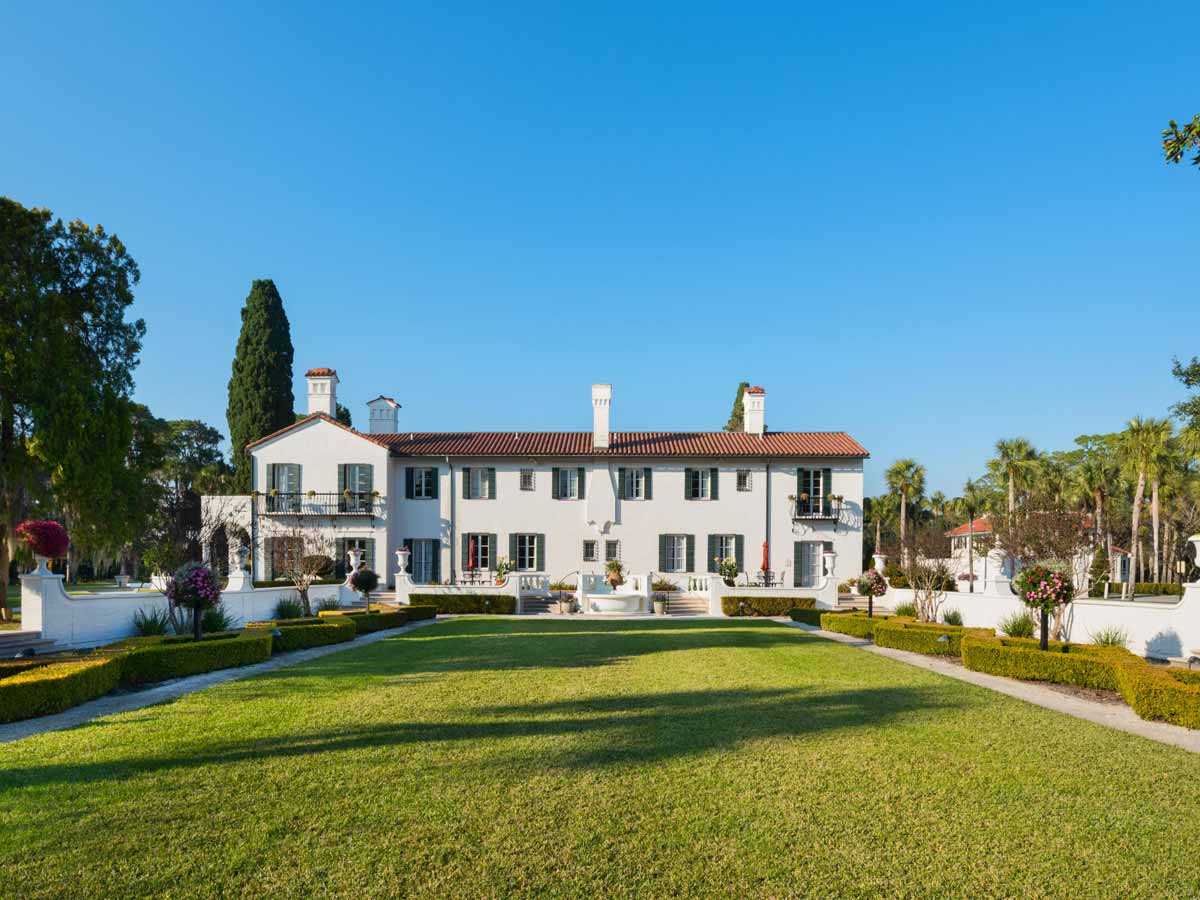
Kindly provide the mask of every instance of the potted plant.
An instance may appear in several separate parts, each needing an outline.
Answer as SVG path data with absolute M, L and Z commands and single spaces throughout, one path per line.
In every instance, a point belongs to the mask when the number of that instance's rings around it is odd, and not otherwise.
M 564 615 L 569 614 L 573 611 L 573 597 L 560 591 L 557 598 L 559 613 Z
M 370 593 L 378 587 L 380 580 L 378 574 L 370 568 L 364 566 L 355 570 L 350 577 L 350 584 L 351 588 L 362 595 L 366 611 L 370 613 Z
M 857 591 L 868 598 L 868 617 L 873 617 L 873 601 L 875 597 L 883 596 L 887 589 L 887 583 L 884 578 L 875 568 L 866 571 L 859 579 L 857 583 Z
M 618 559 L 608 560 L 605 567 L 606 571 L 606 580 L 613 591 L 624 583 L 624 567 Z
M 514 568 L 513 564 L 505 557 L 499 557 L 496 563 L 495 570 L 495 585 L 502 585 Z
M 26 541 L 35 557 L 37 564 L 33 574 L 40 575 L 47 575 L 51 574 L 47 566 L 47 561 L 65 556 L 71 543 L 65 529 L 60 523 L 53 521 L 36 521 L 26 520 L 19 524 L 16 530 L 17 536 Z
M 715 557 L 714 560 L 717 566 L 717 572 L 723 579 L 726 586 L 734 586 L 735 580 L 739 570 L 736 558 L 732 557 Z
M 198 641 L 201 636 L 201 622 L 203 609 L 216 606 L 219 602 L 221 593 L 219 579 L 209 566 L 196 562 L 189 562 L 181 566 L 167 582 L 164 592 L 169 602 L 175 606 L 190 609 L 192 613 L 193 629 L 193 638 Z
M 667 611 L 667 599 L 664 594 L 655 593 L 653 597 L 653 610 L 656 615 L 665 615 Z

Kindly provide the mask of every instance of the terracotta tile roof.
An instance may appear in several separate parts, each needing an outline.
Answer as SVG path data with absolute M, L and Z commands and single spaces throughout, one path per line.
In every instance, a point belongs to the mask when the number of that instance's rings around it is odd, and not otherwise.
M 368 404 L 376 402 L 378 400 L 384 400 L 393 407 L 400 408 L 401 406 L 394 398 L 384 395 L 380 395 L 367 402 Z
M 246 449 L 248 450 L 297 428 L 315 419 L 321 419 L 360 437 L 370 440 L 371 436 L 362 433 L 350 427 L 323 413 L 313 413 L 246 445 Z
M 319 377 L 324 376 L 336 376 L 336 372 L 334 369 L 326 367 L 318 367 L 307 370 L 305 374 L 306 377 L 311 376 Z
M 766 394 L 765 388 L 758 386 L 752 386 L 747 388 L 745 392 L 752 394 Z
M 969 523 L 965 523 L 957 527 L 946 532 L 944 536 L 951 537 L 966 536 L 970 531 L 977 535 L 991 533 L 991 528 L 986 517 L 979 517 L 974 520 L 973 528 L 969 528 Z
M 592 431 L 577 432 L 425 432 L 365 435 L 368 439 L 387 447 L 397 456 L 598 456 L 801 457 L 805 456 L 866 458 L 869 452 L 845 432 L 769 432 L 762 436 L 733 432 L 612 432 L 608 449 L 598 450 L 592 447 Z

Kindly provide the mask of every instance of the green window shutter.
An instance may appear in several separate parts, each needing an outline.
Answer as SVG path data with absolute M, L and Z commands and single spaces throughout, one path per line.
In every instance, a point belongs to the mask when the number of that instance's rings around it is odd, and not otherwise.
M 741 533 L 735 536 L 735 555 L 739 572 L 746 572 L 744 554 L 745 556 L 745 537 Z
M 585 469 L 581 466 L 578 470 L 578 499 L 582 500 L 585 499 Z
M 428 542 L 431 546 L 432 565 L 431 566 L 431 580 L 435 583 L 440 583 L 441 579 L 441 542 L 437 539 L 432 539 Z
M 651 478 L 652 474 L 652 470 L 649 466 L 644 469 L 644 498 L 648 500 L 652 499 L 652 482 Z
M 369 569 L 376 570 L 375 557 L 375 538 L 368 538 L 365 542 L 364 562 Z
M 803 477 L 804 470 L 801 468 L 797 468 L 796 473 L 796 484 L 795 495 L 797 499 L 797 503 L 799 503 L 799 497 L 804 492 Z M 798 505 L 796 509 L 800 509 Z
M 345 577 L 347 565 L 345 539 L 339 538 L 335 540 L 335 577 L 341 578 Z
M 822 489 L 823 493 L 822 500 L 822 509 L 823 515 L 831 515 L 832 511 L 832 503 L 829 497 L 832 491 L 832 468 L 824 468 L 822 471 Z
M 667 571 L 667 544 L 668 536 L 664 534 L 660 534 L 658 539 L 659 545 L 659 550 L 658 555 L 659 561 L 658 568 L 661 573 Z
M 560 469 L 555 466 L 552 470 L 552 499 L 560 499 Z
M 802 557 L 802 542 L 794 542 L 793 561 L 793 587 L 801 587 Z
M 710 500 L 719 500 L 719 469 L 715 467 L 710 469 Z
M 545 534 L 537 534 L 536 537 L 537 544 L 536 549 L 536 567 L 537 571 L 545 573 L 546 569 L 546 538 Z
M 431 499 L 438 499 L 439 495 L 439 485 L 440 481 L 439 472 L 437 467 L 430 467 L 429 471 L 431 478 Z
M 695 536 L 691 534 L 686 535 L 686 571 L 691 572 L 695 572 Z
M 622 467 L 623 468 L 618 468 L 618 498 L 624 500 L 629 499 L 626 493 L 626 469 Z
M 462 495 L 463 499 L 470 499 L 470 492 L 471 470 L 469 467 L 465 467 L 461 470 L 462 480 Z
M 411 467 L 405 467 L 405 499 L 414 499 L 415 495 L 414 480 L 414 469 Z
M 685 468 L 684 473 L 684 499 L 693 499 L 692 486 L 693 477 L 692 476 L 693 470 L 689 468 Z
M 493 500 L 496 499 L 496 472 L 495 468 L 487 468 L 486 473 L 488 488 L 488 498 Z
M 365 493 L 370 495 L 374 489 L 373 484 L 374 465 L 366 465 L 366 472 L 367 476 L 366 480 Z
M 338 464 L 337 482 L 338 486 L 337 490 L 340 493 L 347 488 L 346 471 L 346 464 Z
M 509 534 L 509 554 L 508 558 L 511 564 L 515 567 L 517 558 L 517 534 Z
M 706 571 L 710 573 L 716 573 L 718 570 L 716 559 L 718 553 L 717 548 L 717 535 L 710 534 L 707 538 L 707 553 L 708 563 Z
M 498 539 L 498 535 L 494 533 L 487 534 L 488 548 L 488 554 L 489 568 L 494 570 L 496 567 L 498 548 L 499 550 Z
M 461 568 L 466 572 L 470 559 L 470 535 L 464 532 L 461 537 L 461 553 L 460 560 Z

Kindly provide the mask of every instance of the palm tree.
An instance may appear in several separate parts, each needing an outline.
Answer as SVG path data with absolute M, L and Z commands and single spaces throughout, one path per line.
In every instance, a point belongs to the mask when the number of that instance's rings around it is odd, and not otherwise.
M 1140 520 L 1148 474 L 1157 467 L 1162 451 L 1162 447 L 1170 433 L 1170 423 L 1162 420 L 1134 417 L 1119 437 L 1119 444 L 1121 459 L 1128 472 L 1136 478 L 1131 519 L 1130 558 L 1131 579 L 1136 583 L 1139 552 L 1139 540 Z M 1157 545 L 1157 533 L 1154 540 Z
M 891 492 L 899 497 L 899 513 L 901 556 L 901 564 L 907 564 L 907 509 L 909 504 L 920 497 L 924 493 L 925 468 L 910 458 L 895 461 L 885 473 L 886 482 Z
M 1009 439 L 1000 439 L 995 446 L 997 457 L 989 461 L 987 465 L 998 481 L 1006 482 L 1008 494 L 1008 511 L 1010 515 L 1015 511 L 1017 490 L 1018 484 L 1024 486 L 1032 474 L 1038 458 L 1037 451 L 1027 439 L 1018 437 Z
M 876 554 L 883 554 L 883 531 L 892 527 L 898 516 L 897 499 L 894 495 L 885 494 L 877 497 L 866 498 L 864 504 L 864 517 L 867 527 L 873 527 L 875 533 L 874 550 Z
M 1160 523 L 1161 515 L 1160 490 L 1164 479 L 1175 467 L 1178 457 L 1178 449 L 1174 440 L 1172 424 L 1167 420 L 1151 420 L 1147 433 L 1147 442 L 1148 473 L 1151 483 L 1151 504 L 1153 559 L 1153 581 L 1161 582 Z
M 949 502 L 948 498 L 941 491 L 937 491 L 928 497 L 927 504 L 931 513 L 937 517 L 941 528 L 945 531 L 947 509 Z
M 961 505 L 968 518 L 967 551 L 968 558 L 969 592 L 974 592 L 974 523 L 977 513 L 984 505 L 986 498 L 984 492 L 976 482 L 969 479 L 964 484 L 963 493 L 960 499 Z

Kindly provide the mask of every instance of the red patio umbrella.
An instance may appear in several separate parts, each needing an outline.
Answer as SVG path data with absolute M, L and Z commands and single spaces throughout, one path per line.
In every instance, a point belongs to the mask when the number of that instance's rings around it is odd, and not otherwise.
M 472 537 L 469 542 L 469 557 L 467 566 L 468 570 L 474 571 L 477 567 L 477 558 L 476 539 Z
M 763 554 L 761 567 L 761 571 L 765 572 L 770 570 L 769 559 L 769 546 L 767 541 L 764 541 L 762 546 Z

